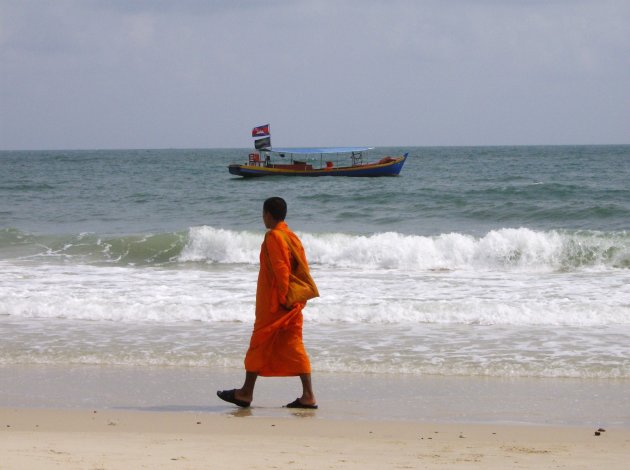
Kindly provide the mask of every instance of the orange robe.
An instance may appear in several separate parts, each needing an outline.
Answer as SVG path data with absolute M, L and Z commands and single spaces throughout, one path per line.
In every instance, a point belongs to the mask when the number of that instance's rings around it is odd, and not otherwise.
M 305 304 L 296 303 L 291 309 L 284 306 L 289 288 L 289 274 L 296 262 L 293 258 L 293 254 L 300 257 L 302 262 L 307 266 L 304 250 L 299 239 L 289 228 L 285 222 L 279 222 L 275 228 L 267 232 L 260 252 L 260 267 L 257 285 L 255 319 L 254 329 L 245 359 L 245 369 L 249 372 L 255 372 L 262 376 L 294 376 L 312 372 L 310 362 L 302 341 L 302 331 L 303 319 L 302 310 Z M 292 251 L 287 243 L 292 245 Z

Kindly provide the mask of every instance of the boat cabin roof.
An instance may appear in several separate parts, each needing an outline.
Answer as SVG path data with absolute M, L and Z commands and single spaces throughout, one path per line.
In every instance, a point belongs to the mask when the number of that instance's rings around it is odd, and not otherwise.
M 264 151 L 275 153 L 296 154 L 322 154 L 343 153 L 347 153 L 360 152 L 370 150 L 374 147 L 334 147 L 312 148 L 277 148 L 275 147 L 271 149 L 264 149 Z

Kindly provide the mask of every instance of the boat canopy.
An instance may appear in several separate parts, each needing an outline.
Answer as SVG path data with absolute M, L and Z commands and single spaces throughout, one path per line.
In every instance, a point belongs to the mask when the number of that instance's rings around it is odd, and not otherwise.
M 360 152 L 370 150 L 374 147 L 335 147 L 313 148 L 278 148 L 274 147 L 274 148 L 263 150 L 275 153 L 296 154 L 322 154 L 345 153 Z

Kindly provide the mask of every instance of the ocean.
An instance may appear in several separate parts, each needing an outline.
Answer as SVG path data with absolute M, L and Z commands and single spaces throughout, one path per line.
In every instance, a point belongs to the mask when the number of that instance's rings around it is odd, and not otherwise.
M 265 197 L 280 196 L 288 200 L 288 225 L 301 236 L 321 297 L 310 302 L 305 311 L 304 339 L 315 371 L 412 376 L 630 379 L 630 145 L 614 146 L 561 146 L 380 148 L 372 151 L 372 159 L 409 152 L 410 157 L 398 178 L 305 178 L 275 177 L 247 180 L 228 175 L 227 164 L 246 160 L 247 149 L 18 151 L 0 151 L 0 361 L 0 365 L 179 367 L 241 370 L 253 322 L 259 248 L 265 232 L 260 213 Z

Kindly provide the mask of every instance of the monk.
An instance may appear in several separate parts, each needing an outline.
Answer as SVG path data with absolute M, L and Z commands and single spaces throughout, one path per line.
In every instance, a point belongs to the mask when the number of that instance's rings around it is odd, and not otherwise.
M 259 276 L 257 284 L 254 328 L 244 362 L 246 372 L 244 384 L 240 389 L 217 391 L 217 395 L 223 400 L 241 407 L 249 407 L 253 399 L 254 389 L 258 376 L 300 376 L 303 395 L 285 406 L 289 408 L 303 408 L 314 409 L 318 407 L 311 383 L 311 369 L 310 362 L 302 341 L 303 310 L 307 301 L 288 304 L 288 298 L 294 298 L 299 287 L 289 281 L 290 274 L 294 275 L 306 272 L 303 277 L 309 278 L 316 297 L 318 292 L 310 276 L 304 250 L 299 238 L 292 232 L 284 221 L 287 213 L 287 204 L 282 198 L 274 197 L 264 200 L 262 216 L 267 232 L 261 247 Z

